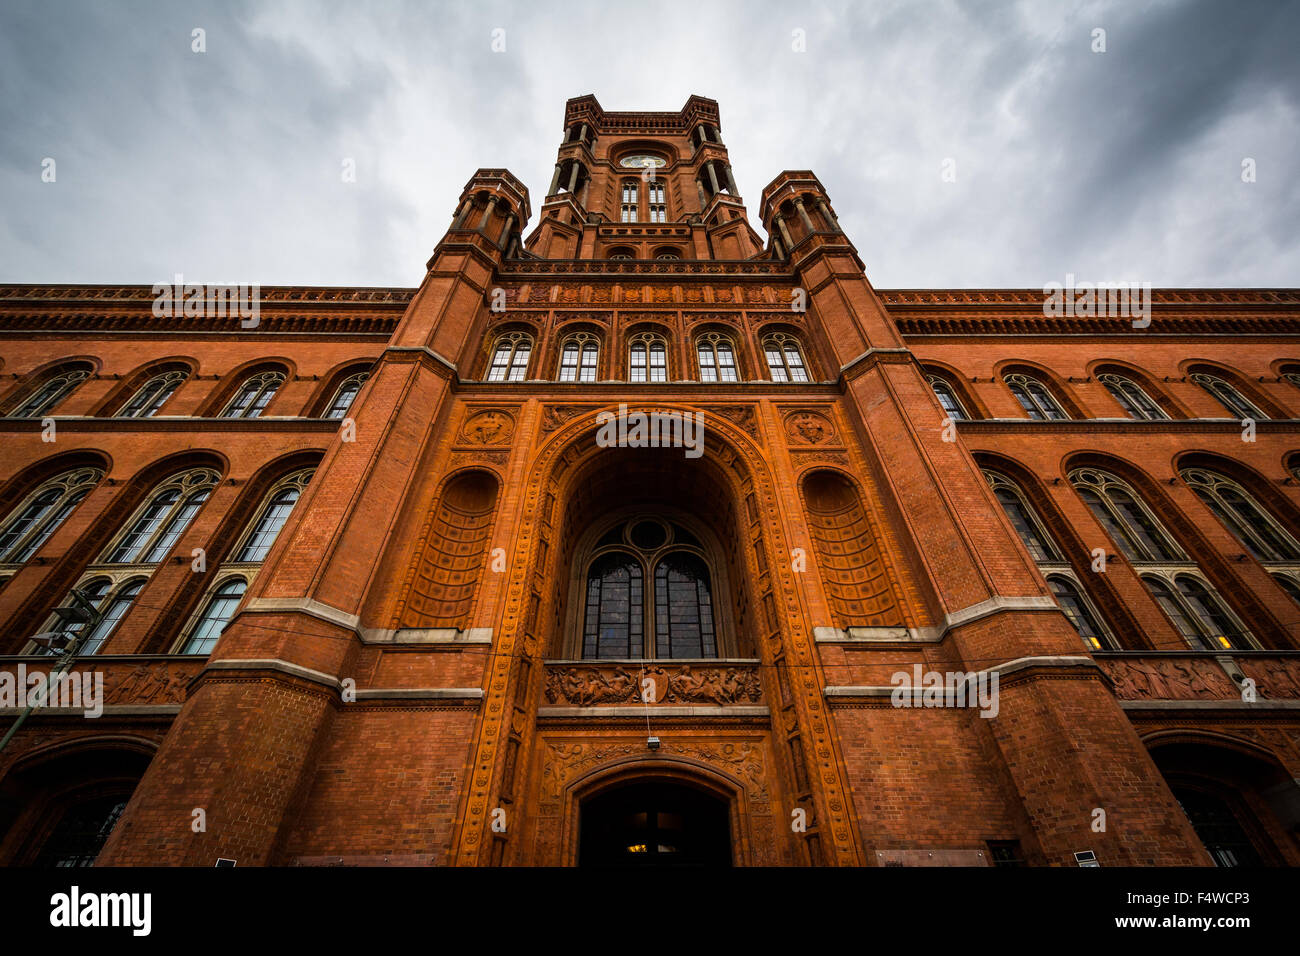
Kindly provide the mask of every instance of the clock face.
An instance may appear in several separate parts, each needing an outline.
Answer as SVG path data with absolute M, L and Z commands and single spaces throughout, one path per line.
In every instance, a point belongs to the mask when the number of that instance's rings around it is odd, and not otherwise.
M 666 161 L 662 158 L 658 156 L 647 154 L 637 154 L 625 157 L 620 162 L 621 166 L 627 168 L 659 168 L 666 165 Z

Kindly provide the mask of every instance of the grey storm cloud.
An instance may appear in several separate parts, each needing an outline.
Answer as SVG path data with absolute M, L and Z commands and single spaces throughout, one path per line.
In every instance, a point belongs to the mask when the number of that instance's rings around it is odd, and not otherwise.
M 567 97 L 593 92 L 607 110 L 677 110 L 692 92 L 719 100 L 725 142 L 755 227 L 762 188 L 783 169 L 810 169 L 820 176 L 875 285 L 886 287 L 1038 286 L 1065 276 L 1191 286 L 1294 286 L 1300 209 L 1300 4 L 1258 0 L 1131 3 L 1088 2 L 660 3 L 328 3 L 10 2 L 0 17 L 0 282 L 154 283 L 181 272 L 193 281 L 413 286 L 475 168 L 507 166 L 530 187 L 535 206 L 549 182 Z M 1258 180 L 1242 182 L 1242 162 L 1253 159 Z M 40 178 L 46 157 L 57 163 L 53 184 Z M 191 50 L 193 30 L 204 30 L 206 53 Z M 1092 50 L 1097 29 L 1105 30 L 1106 52 Z M 355 165 L 356 182 L 343 181 L 344 163 Z

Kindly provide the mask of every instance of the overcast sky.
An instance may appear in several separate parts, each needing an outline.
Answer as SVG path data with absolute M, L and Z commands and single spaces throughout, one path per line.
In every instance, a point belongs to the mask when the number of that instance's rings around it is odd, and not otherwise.
M 453 213 L 458 194 L 476 167 L 506 166 L 528 186 L 536 208 L 549 184 L 567 98 L 593 92 L 606 110 L 679 110 L 691 92 L 717 99 L 736 178 L 756 229 L 760 190 L 784 168 L 816 172 L 878 287 L 1037 287 L 1073 272 L 1080 280 L 1133 280 L 1180 286 L 1299 286 L 1300 265 L 1300 3 L 1197 0 L 1186 2 L 792 2 L 504 3 L 79 2 L 6 0 L 0 8 L 0 282 L 155 283 L 180 272 L 195 282 L 413 286 Z M 206 53 L 192 51 L 195 28 L 205 30 Z M 356 183 L 343 182 L 343 163 L 355 159 Z M 505 52 L 492 51 L 493 30 L 504 29 Z M 1243 182 L 1243 160 L 1254 159 L 1255 182 Z M 54 182 L 42 181 L 46 158 L 54 159 Z M 1093 52 L 1101 28 L 1106 52 Z

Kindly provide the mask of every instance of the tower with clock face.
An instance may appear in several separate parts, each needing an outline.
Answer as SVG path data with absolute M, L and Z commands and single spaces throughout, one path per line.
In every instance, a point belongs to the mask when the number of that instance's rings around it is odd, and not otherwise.
M 524 253 L 546 258 L 611 259 L 747 259 L 763 253 L 763 242 L 750 225 L 721 136 L 718 106 L 714 100 L 692 95 L 679 113 L 605 112 L 592 95 L 569 100 L 566 110 L 565 131 L 538 226 L 523 242 Z

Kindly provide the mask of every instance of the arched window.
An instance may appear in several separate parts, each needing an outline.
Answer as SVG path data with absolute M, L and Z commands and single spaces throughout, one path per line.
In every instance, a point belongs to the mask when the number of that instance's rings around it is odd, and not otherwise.
M 1300 605 L 1300 580 L 1286 574 L 1277 573 L 1273 575 L 1275 579 L 1282 588 L 1291 598 L 1298 605 Z
M 688 553 L 672 553 L 659 560 L 655 572 L 655 609 L 656 655 L 660 658 L 696 658 L 717 656 L 716 638 L 713 617 L 713 607 L 708 568 L 698 556 Z
M 608 257 L 610 261 L 620 261 L 631 260 L 635 258 L 634 251 L 627 247 L 616 247 L 610 250 Z
M 927 380 L 939 401 L 948 419 L 952 421 L 964 421 L 970 418 L 965 409 L 957 397 L 953 387 L 945 380 L 938 376 L 930 375 Z
M 90 603 L 96 608 L 98 619 L 90 624 L 69 622 L 59 619 L 49 630 L 55 633 L 82 636 L 82 642 L 78 650 L 79 655 L 94 655 L 124 618 L 144 585 L 144 580 L 132 579 L 115 588 L 110 578 L 98 578 L 80 589 Z M 47 648 L 36 647 L 35 653 L 50 654 L 58 653 Z M 64 606 L 69 606 L 73 603 L 70 597 L 64 601 Z
M 273 488 L 247 536 L 235 553 L 234 562 L 239 563 L 260 563 L 265 559 L 287 519 L 313 474 L 313 470 L 304 470 L 289 477 Z
M 221 418 L 256 418 L 260 416 L 287 377 L 280 371 L 268 370 L 248 376 L 221 414 Z
M 590 333 L 580 332 L 566 338 L 562 346 L 558 379 L 562 382 L 595 382 L 597 374 L 599 357 L 599 344 L 595 336 Z
M 996 497 L 1030 553 L 1038 563 L 1062 562 L 1062 558 L 1059 551 L 1042 525 L 1033 509 L 1029 504 L 1018 485 L 996 471 L 984 470 L 984 474 L 993 490 Z
M 1300 389 L 1300 365 L 1285 365 L 1281 370 L 1281 379 Z
M 152 376 L 149 380 L 144 383 L 118 413 L 116 417 L 125 418 L 146 418 L 155 415 L 180 386 L 188 379 L 188 372 L 181 370 L 173 370 Z
M 680 260 L 681 256 L 679 250 L 669 248 L 665 248 L 657 251 L 655 255 L 656 260 L 667 261 L 671 261 Z
M 1162 609 L 1191 647 L 1206 650 L 1246 650 L 1257 649 L 1248 634 L 1215 593 L 1197 578 L 1187 574 L 1179 574 L 1171 584 L 1165 578 L 1144 574 L 1143 580 Z
M 209 655 L 222 631 L 245 593 L 246 583 L 242 578 L 232 578 L 221 584 L 211 595 L 180 651 L 182 655 Z
M 649 222 L 654 223 L 667 223 L 665 191 L 664 181 L 660 180 L 651 180 L 647 185 L 649 209 Z
M 26 562 L 39 550 L 77 506 L 103 477 L 103 470 L 96 468 L 85 468 L 67 472 L 43 484 L 20 505 L 0 529 L 0 564 L 20 564 Z
M 1087 597 L 1073 580 L 1059 574 L 1048 576 L 1047 580 L 1058 603 L 1077 632 L 1091 650 L 1114 649 L 1114 645 L 1110 640 L 1101 625 L 1100 620 Z
M 497 339 L 488 375 L 488 381 L 493 382 L 509 381 L 513 382 L 526 380 L 533 342 L 531 335 L 521 330 L 504 334 Z
M 629 381 L 634 382 L 667 382 L 666 344 L 663 338 L 654 333 L 644 332 L 633 336 L 630 343 L 629 362 Z
M 1260 561 L 1281 562 L 1300 562 L 1300 544 L 1237 483 L 1218 473 L 1200 468 L 1186 468 L 1181 471 L 1182 478 L 1206 505 L 1251 554 Z
M 639 217 L 638 185 L 636 180 L 624 180 L 622 184 L 621 222 L 637 222 Z
M 1131 418 L 1141 420 L 1165 420 L 1169 417 L 1146 393 L 1142 388 L 1129 378 L 1113 373 L 1103 373 L 1098 376 L 1098 380 L 1102 383 Z
M 333 397 L 324 418 L 329 419 L 343 419 L 360 390 L 362 386 L 368 379 L 370 375 L 370 371 L 361 371 L 348 376 L 340 384 Z
M 1196 372 L 1190 376 L 1191 380 L 1210 394 L 1234 416 L 1239 419 L 1265 420 L 1269 418 L 1253 404 L 1240 394 L 1238 390 L 1222 378 L 1208 373 Z
M 1004 380 L 1027 414 L 1029 418 L 1036 420 L 1066 420 L 1068 417 L 1050 391 L 1037 379 L 1021 373 L 1012 373 L 1004 376 Z
M 83 368 L 76 368 L 63 371 L 52 376 L 24 401 L 19 406 L 11 415 L 17 418 L 35 418 L 42 417 L 52 410 L 61 402 L 83 381 L 90 377 L 91 370 Z
M 582 657 L 587 658 L 715 658 L 720 653 L 710 571 L 696 537 L 676 523 L 652 517 L 639 517 L 622 523 L 602 536 L 585 574 L 586 587 L 582 631 Z M 653 648 L 645 647 L 645 633 L 654 633 Z
M 805 382 L 810 380 L 797 340 L 792 336 L 778 332 L 765 336 L 762 344 L 772 381 L 781 382 Z
M 708 332 L 698 337 L 696 345 L 699 365 L 700 382 L 737 382 L 738 378 L 733 347 L 730 338 L 720 332 Z
M 642 658 L 644 649 L 643 630 L 643 577 L 641 565 L 632 555 L 620 552 L 610 552 L 597 559 L 588 570 L 583 640 L 583 658 Z
M 140 509 L 116 543 L 109 548 L 104 562 L 111 564 L 156 564 L 165 558 L 209 496 L 220 478 L 215 471 L 201 469 L 176 475 L 154 491 L 148 502 Z
M 1185 557 L 1156 518 L 1126 483 L 1106 472 L 1091 468 L 1080 468 L 1070 473 L 1070 479 L 1079 494 L 1119 548 L 1129 560 L 1139 562 L 1186 561 Z

